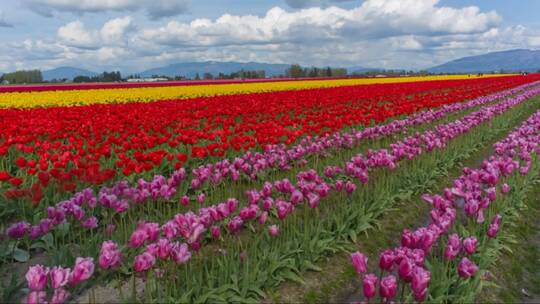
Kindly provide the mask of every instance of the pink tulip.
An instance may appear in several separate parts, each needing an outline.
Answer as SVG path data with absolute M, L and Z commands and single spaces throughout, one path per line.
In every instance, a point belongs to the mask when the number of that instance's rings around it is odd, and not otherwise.
M 152 241 L 156 241 L 158 237 L 160 232 L 159 225 L 158 223 L 145 223 L 144 226 L 144 228 L 147 234 L 148 238 L 148 240 Z
M 395 297 L 397 290 L 397 282 L 396 277 L 392 275 L 389 275 L 381 279 L 379 291 L 381 297 L 384 298 L 389 299 Z
M 279 233 L 279 226 L 275 225 L 272 225 L 268 227 L 269 234 L 272 236 L 277 236 Z
M 128 245 L 133 248 L 137 248 L 143 245 L 144 243 L 148 238 L 148 234 L 146 230 L 145 229 L 137 228 L 132 234 L 128 242 Z
M 461 242 L 458 235 L 457 234 L 453 234 L 449 236 L 448 243 L 444 253 L 444 257 L 449 261 L 453 260 L 460 252 L 461 250 Z
M 114 242 L 109 240 L 102 243 L 99 259 L 99 266 L 103 269 L 114 268 L 120 265 L 122 257 L 120 250 L 118 249 L 118 245 Z
M 49 273 L 51 281 L 51 285 L 53 289 L 57 289 L 65 286 L 68 282 L 70 277 L 71 271 L 71 269 L 67 268 L 57 267 L 53 267 L 50 271 Z
M 199 204 L 203 204 L 204 203 L 206 198 L 204 193 L 199 193 L 201 194 L 198 194 L 197 199 L 197 201 Z
M 211 234 L 213 239 L 215 240 L 219 239 L 221 235 L 221 231 L 220 227 L 216 226 L 212 226 L 211 229 Z
M 478 268 L 474 263 L 464 256 L 458 265 L 458 273 L 460 277 L 464 278 L 468 278 L 472 276 L 477 272 Z
M 506 183 L 504 183 L 501 188 L 501 192 L 504 194 L 507 194 L 510 190 L 510 186 Z
M 408 258 L 403 258 L 400 263 L 399 266 L 398 271 L 399 277 L 405 281 L 406 282 L 410 282 L 412 279 L 413 272 L 415 267 L 414 263 Z
M 171 258 L 175 263 L 179 264 L 183 264 L 187 262 L 191 257 L 191 253 L 189 251 L 187 244 L 183 243 L 176 242 L 172 244 L 170 251 Z
M 61 304 L 66 303 L 69 298 L 70 294 L 69 292 L 62 288 L 59 288 L 54 291 L 50 304 Z
M 47 282 L 48 277 L 47 277 L 49 270 L 45 267 L 42 265 L 36 265 L 31 267 L 30 267 L 25 276 L 28 284 L 28 288 L 31 290 L 36 291 L 40 291 L 46 288 Z
M 425 270 L 421 267 L 417 267 L 414 272 L 412 277 L 411 288 L 413 291 L 413 296 L 417 302 L 424 302 L 427 295 L 427 289 L 429 284 L 430 278 L 430 272 Z
M 363 280 L 363 290 L 364 296 L 368 299 L 369 299 L 373 298 L 376 294 L 376 290 L 378 279 L 376 275 L 372 274 L 366 274 Z
M 190 201 L 190 198 L 186 195 L 185 195 L 181 197 L 180 202 L 181 205 L 185 206 L 189 205 Z
M 363 254 L 357 251 L 351 254 L 351 261 L 355 270 L 358 274 L 367 272 L 366 271 L 367 257 Z
M 233 234 L 237 233 L 238 232 L 242 229 L 244 223 L 242 219 L 238 216 L 236 216 L 229 222 L 228 227 L 229 231 Z
M 89 257 L 85 258 L 77 257 L 75 264 L 71 273 L 70 284 L 72 285 L 76 285 L 81 282 L 86 280 L 91 277 L 94 271 L 94 265 L 93 258 Z
M 347 181 L 345 185 L 345 190 L 347 193 L 347 194 L 351 195 L 357 188 L 356 184 L 352 182 L 348 181 Z
M 134 271 L 139 272 L 143 272 L 151 268 L 155 263 L 155 257 L 149 253 L 147 252 L 142 253 L 144 254 L 138 255 L 136 256 L 134 260 L 134 266 L 133 264 Z
M 502 218 L 498 213 L 493 219 L 488 228 L 488 229 L 487 233 L 488 237 L 492 238 L 496 236 L 500 228 L 500 226 Z
M 28 304 L 40 304 L 47 303 L 47 295 L 45 291 L 31 291 L 25 299 L 25 303 Z
M 470 255 L 475 253 L 477 244 L 478 244 L 478 241 L 476 237 L 469 237 L 463 240 L 463 247 L 466 253 Z
M 379 267 L 383 270 L 390 271 L 392 268 L 394 264 L 395 256 L 393 251 L 391 250 L 385 250 L 385 251 L 381 253 L 379 261 Z
M 157 257 L 158 257 L 163 260 L 169 257 L 170 249 L 171 246 L 169 240 L 165 238 L 162 238 L 158 240 L 156 244 L 157 246 Z

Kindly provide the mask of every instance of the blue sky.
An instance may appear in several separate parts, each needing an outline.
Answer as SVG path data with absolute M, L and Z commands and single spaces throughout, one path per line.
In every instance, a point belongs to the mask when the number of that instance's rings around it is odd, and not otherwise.
M 22 0 L 18 1 L 0 1 L 0 34 L 3 42 L 0 46 L 0 72 L 24 68 L 37 68 L 46 69 L 61 66 L 74 66 L 93 70 L 118 69 L 128 73 L 176 62 L 214 60 L 254 61 L 311 65 L 353 66 L 421 69 L 463 56 L 516 48 L 540 49 L 540 23 L 537 14 L 540 9 L 540 1 L 532 0 L 508 1 L 498 0 L 292 0 L 97 0 Z

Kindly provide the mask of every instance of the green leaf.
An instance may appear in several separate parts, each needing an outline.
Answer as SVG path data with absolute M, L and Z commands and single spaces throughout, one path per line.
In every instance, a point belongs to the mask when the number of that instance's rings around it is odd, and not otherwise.
M 320 272 L 322 271 L 322 268 L 314 264 L 310 261 L 308 260 L 304 260 L 303 263 L 303 267 L 304 269 L 313 271 Z
M 14 251 L 13 256 L 14 259 L 19 262 L 25 262 L 29 260 L 30 256 L 29 252 L 21 249 L 20 248 L 16 248 Z

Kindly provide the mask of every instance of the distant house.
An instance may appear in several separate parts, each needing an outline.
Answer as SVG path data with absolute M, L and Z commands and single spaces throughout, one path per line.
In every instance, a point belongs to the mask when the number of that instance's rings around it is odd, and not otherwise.
M 8 85 L 11 83 L 7 80 L 4 80 L 0 83 L 3 85 Z
M 131 78 L 126 80 L 128 81 L 126 82 L 155 82 L 164 81 L 168 81 L 168 79 L 166 78 Z

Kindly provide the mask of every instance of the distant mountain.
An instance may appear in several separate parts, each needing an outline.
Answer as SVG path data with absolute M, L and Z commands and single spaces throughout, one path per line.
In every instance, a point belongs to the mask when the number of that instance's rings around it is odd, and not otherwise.
M 204 73 L 210 73 L 214 75 L 221 73 L 228 74 L 242 70 L 250 71 L 257 70 L 263 70 L 266 72 L 266 76 L 277 76 L 283 74 L 290 65 L 286 64 L 273 64 L 250 62 L 246 63 L 234 62 L 222 62 L 209 61 L 205 62 L 193 62 L 173 64 L 167 66 L 150 69 L 137 74 L 143 77 L 150 77 L 154 75 L 173 77 L 176 76 L 184 76 L 190 78 L 194 78 L 198 72 L 202 79 Z
M 70 67 L 60 67 L 51 70 L 47 70 L 42 72 L 43 78 L 46 81 L 50 81 L 54 79 L 60 80 L 63 79 L 67 79 L 71 80 L 77 76 L 85 76 L 89 77 L 96 76 L 97 73 L 87 70 L 78 68 Z
M 526 71 L 530 72 L 540 70 L 540 50 L 515 49 L 507 51 L 487 53 L 483 55 L 466 57 L 451 61 L 447 63 L 427 69 L 429 72 L 436 73 L 457 73 L 461 72 L 466 73 L 487 72 L 503 70 L 506 71 Z

